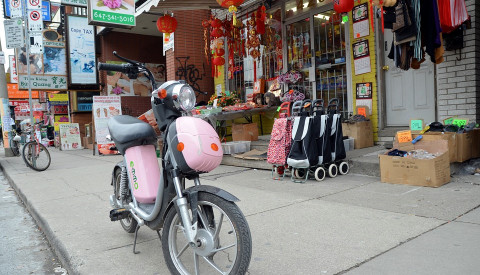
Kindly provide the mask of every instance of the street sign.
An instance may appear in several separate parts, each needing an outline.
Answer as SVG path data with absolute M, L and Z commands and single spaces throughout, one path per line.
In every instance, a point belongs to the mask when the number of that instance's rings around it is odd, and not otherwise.
M 44 30 L 43 29 L 43 22 L 41 12 L 43 12 L 39 9 L 35 9 L 37 10 L 30 10 L 27 12 L 28 20 L 28 28 L 30 32 L 35 32 Z M 32 0 L 28 0 L 30 1 Z
M 42 1 L 40 0 L 27 0 L 27 9 L 30 10 L 41 9 L 42 7 Z
M 51 10 L 50 1 L 42 1 L 42 13 L 43 21 L 51 21 Z M 4 0 L 4 4 L 5 10 L 4 9 L 5 17 L 13 17 L 11 16 L 10 5 L 10 0 Z
M 10 12 L 11 18 L 23 17 L 22 16 L 22 1 L 20 0 L 10 0 L 9 3 Z
M 25 45 L 24 37 L 22 19 L 18 18 L 15 19 L 5 20 L 4 19 L 4 24 L 6 40 L 6 48 L 9 49 L 19 48 Z
M 43 53 L 43 41 L 42 32 L 31 32 L 29 33 L 30 47 L 30 53 L 34 54 Z

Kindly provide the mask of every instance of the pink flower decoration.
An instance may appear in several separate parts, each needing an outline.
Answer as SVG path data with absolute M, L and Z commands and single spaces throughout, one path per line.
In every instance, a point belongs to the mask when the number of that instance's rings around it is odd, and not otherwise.
M 112 9 L 119 8 L 120 8 L 122 4 L 122 0 L 103 0 L 104 5 Z
M 123 91 L 121 88 L 122 87 L 117 86 L 116 87 L 112 89 L 112 93 L 116 94 L 117 95 L 121 94 Z

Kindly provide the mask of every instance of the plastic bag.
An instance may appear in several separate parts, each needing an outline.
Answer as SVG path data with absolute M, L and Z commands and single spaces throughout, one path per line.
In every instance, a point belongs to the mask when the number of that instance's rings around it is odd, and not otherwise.
M 438 0 L 440 20 L 442 31 L 444 33 L 449 33 L 456 29 L 462 24 L 469 19 L 468 13 L 467 12 L 466 5 L 464 0 Z

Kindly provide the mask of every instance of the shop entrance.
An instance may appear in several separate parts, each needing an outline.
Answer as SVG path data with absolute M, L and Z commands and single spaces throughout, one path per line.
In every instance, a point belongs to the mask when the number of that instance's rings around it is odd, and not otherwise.
M 302 80 L 294 84 L 290 84 L 288 88 L 302 92 L 306 98 L 315 99 L 323 99 L 326 105 L 328 101 L 334 98 L 339 98 L 339 110 L 346 118 L 351 110 L 348 89 L 347 69 L 349 62 L 349 58 L 346 47 L 346 37 L 348 36 L 346 24 L 342 21 L 341 16 L 326 6 L 323 11 L 318 12 L 312 11 L 307 15 L 292 22 L 287 22 L 285 38 L 286 42 L 287 67 L 288 71 L 300 71 L 303 77 Z
M 384 34 L 384 44 L 385 58 L 384 62 L 386 97 L 386 122 L 387 126 L 408 126 L 411 119 L 423 119 L 426 124 L 435 121 L 434 65 L 430 60 L 430 56 L 426 56 L 426 61 L 421 64 L 420 69 L 416 70 L 412 69 L 405 71 L 395 67 L 393 60 L 387 57 L 390 51 L 393 35 L 391 31 L 386 30 Z

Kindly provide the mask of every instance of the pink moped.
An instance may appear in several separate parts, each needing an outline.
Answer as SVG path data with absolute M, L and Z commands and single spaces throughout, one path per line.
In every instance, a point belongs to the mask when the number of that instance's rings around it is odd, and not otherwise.
M 164 141 L 161 159 L 157 159 L 155 148 L 157 143 L 157 137 L 154 130 L 149 124 L 131 116 L 121 115 L 112 117 L 108 123 L 108 129 L 117 149 L 125 158 L 113 168 L 112 183 L 115 193 L 109 198 L 113 209 L 109 214 L 112 221 L 119 220 L 124 230 L 130 233 L 135 233 L 133 249 L 134 253 L 138 253 L 135 248 L 139 228 L 145 225 L 156 231 L 161 241 L 165 260 L 169 269 L 172 274 L 245 274 L 250 263 L 252 244 L 249 226 L 243 214 L 236 204 L 238 200 L 235 196 L 219 188 L 200 184 L 200 174 L 209 172 L 219 166 L 223 155 L 221 144 L 218 135 L 213 127 L 204 120 L 187 115 L 196 104 L 195 91 L 183 81 L 169 81 L 158 87 L 151 72 L 142 63 L 124 58 L 113 52 L 116 56 L 127 63 L 122 65 L 99 63 L 98 70 L 124 72 L 132 80 L 142 72 L 151 82 L 153 88 L 151 102 L 153 111 Z

